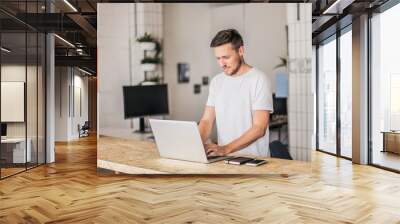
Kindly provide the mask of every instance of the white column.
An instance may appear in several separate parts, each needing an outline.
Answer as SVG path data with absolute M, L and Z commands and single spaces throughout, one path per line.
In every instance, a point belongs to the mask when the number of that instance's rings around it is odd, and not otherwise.
M 289 61 L 288 59 L 289 71 L 289 85 L 288 108 L 288 121 L 289 143 L 289 152 L 295 160 L 311 161 L 311 150 L 313 146 L 314 130 L 314 94 L 315 96 L 314 85 L 311 70 L 311 59 L 312 55 L 311 30 L 311 4 L 287 4 L 287 10 Z
M 46 59 L 47 63 L 46 72 L 46 163 L 50 163 L 55 162 L 55 147 L 54 143 L 55 129 L 55 52 L 54 54 L 55 49 L 54 34 L 47 34 L 46 39 Z

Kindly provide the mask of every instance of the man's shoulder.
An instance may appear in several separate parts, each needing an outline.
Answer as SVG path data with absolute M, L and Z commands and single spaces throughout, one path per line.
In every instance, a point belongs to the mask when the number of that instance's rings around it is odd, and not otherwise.
M 215 79 L 220 79 L 224 77 L 226 75 L 222 72 L 221 72 L 217 74 L 212 78 Z
M 262 80 L 264 81 L 268 81 L 268 76 L 262 71 L 254 67 L 253 67 L 251 71 L 251 77 L 250 75 L 252 81 L 257 82 Z
M 217 81 L 223 79 L 225 75 L 224 74 L 223 72 L 216 74 L 211 80 L 211 82 L 219 82 Z
M 266 73 L 265 73 L 259 69 L 258 69 L 255 67 L 254 66 L 251 70 L 251 72 L 254 76 L 259 77 L 265 77 L 266 75 Z

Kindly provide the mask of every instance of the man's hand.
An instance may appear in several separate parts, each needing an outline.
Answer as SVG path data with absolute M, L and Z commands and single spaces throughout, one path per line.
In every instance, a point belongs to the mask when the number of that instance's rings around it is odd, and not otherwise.
M 205 147 L 206 153 L 207 155 L 218 156 L 224 156 L 228 154 L 229 154 L 229 152 L 226 146 L 220 146 L 216 144 L 206 144 Z

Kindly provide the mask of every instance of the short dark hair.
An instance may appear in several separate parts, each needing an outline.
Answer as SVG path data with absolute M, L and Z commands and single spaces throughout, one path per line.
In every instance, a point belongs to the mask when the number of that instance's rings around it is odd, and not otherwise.
M 229 43 L 231 43 L 234 49 L 236 50 L 243 46 L 243 40 L 241 36 L 237 30 L 233 29 L 225 29 L 227 30 L 222 30 L 218 32 L 212 40 L 210 46 L 211 48 L 219 46 Z

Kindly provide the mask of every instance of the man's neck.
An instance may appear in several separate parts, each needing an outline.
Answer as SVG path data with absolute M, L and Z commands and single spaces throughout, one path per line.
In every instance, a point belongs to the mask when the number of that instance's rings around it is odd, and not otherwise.
M 246 73 L 253 68 L 252 67 L 252 66 L 249 65 L 245 63 L 243 63 L 240 67 L 238 71 L 234 74 L 233 73 L 232 77 L 236 77 L 242 75 Z

